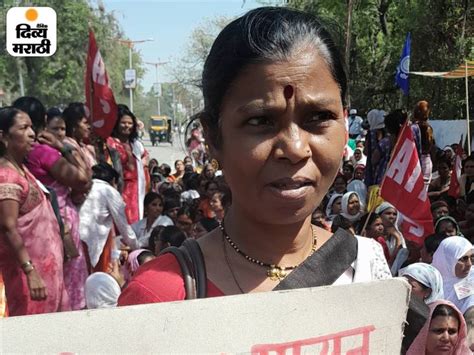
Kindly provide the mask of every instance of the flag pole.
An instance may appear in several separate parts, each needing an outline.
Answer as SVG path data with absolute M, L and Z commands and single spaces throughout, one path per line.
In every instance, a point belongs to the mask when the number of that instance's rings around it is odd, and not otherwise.
M 466 110 L 467 130 L 467 137 L 468 143 L 467 141 L 468 151 L 468 155 L 471 155 L 471 145 L 470 124 L 469 103 L 468 77 L 468 63 L 466 59 L 465 60 L 465 83 L 466 103 Z

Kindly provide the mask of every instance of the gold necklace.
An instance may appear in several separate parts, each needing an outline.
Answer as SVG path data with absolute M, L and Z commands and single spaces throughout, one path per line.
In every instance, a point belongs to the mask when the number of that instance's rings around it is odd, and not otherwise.
M 248 261 L 263 267 L 267 268 L 267 276 L 273 281 L 280 281 L 284 279 L 289 273 L 291 271 L 298 267 L 301 263 L 297 265 L 286 267 L 280 266 L 278 265 L 265 263 L 244 253 L 229 236 L 226 231 L 223 223 L 219 223 L 219 226 L 222 232 L 224 238 L 236 252 L 242 256 Z M 311 225 L 313 240 L 312 247 L 310 253 L 308 257 L 312 255 L 316 251 L 317 247 L 317 237 L 315 229 L 313 225 Z

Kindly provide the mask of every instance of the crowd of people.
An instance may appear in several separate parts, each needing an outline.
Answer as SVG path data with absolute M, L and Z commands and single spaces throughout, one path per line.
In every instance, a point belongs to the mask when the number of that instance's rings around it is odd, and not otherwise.
M 197 239 L 207 267 L 207 297 L 266 291 L 280 287 L 295 268 L 319 255 L 322 247 L 327 257 L 317 270 L 342 268 L 342 273 L 321 284 L 344 284 L 404 276 L 412 286 L 412 294 L 423 299 L 433 312 L 407 352 L 431 354 L 439 344 L 463 354 L 474 341 L 474 291 L 470 289 L 474 248 L 474 156 L 464 154 L 459 198 L 448 195 L 458 146 L 437 147 L 429 121 L 430 109 L 428 101 L 418 101 L 412 112 L 371 109 L 364 120 L 355 109 L 345 110 L 346 79 L 342 60 L 329 34 L 313 16 L 289 9 L 264 7 L 252 11 L 230 23 L 218 36 L 205 63 L 202 84 L 205 107 L 195 118 L 204 131 L 206 153 L 197 155 L 196 146 L 205 145 L 197 124 L 192 127 L 193 153 L 174 163 L 174 168 L 149 156 L 137 134 L 137 119 L 127 106 L 119 105 L 116 127 L 107 139 L 93 135 L 83 103 L 70 103 L 63 112 L 54 107 L 47 110 L 37 98 L 21 97 L 0 111 L 0 266 L 6 296 L 3 315 L 12 316 L 179 300 L 186 298 L 179 266 L 172 254 L 158 255 L 169 246 L 181 246 L 186 239 Z M 408 119 L 415 138 L 422 172 L 431 205 L 435 233 L 425 237 L 422 248 L 405 239 L 400 227 L 402 217 L 394 206 L 380 198 L 379 191 L 401 128 Z M 341 250 L 354 251 L 347 267 L 331 255 Z M 469 290 L 460 296 L 460 285 Z

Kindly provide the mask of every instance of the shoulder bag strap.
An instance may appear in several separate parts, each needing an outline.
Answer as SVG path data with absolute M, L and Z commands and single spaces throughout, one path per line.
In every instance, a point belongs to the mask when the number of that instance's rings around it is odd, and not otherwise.
M 189 255 L 192 262 L 193 268 L 193 273 L 195 280 L 196 290 L 196 294 L 197 298 L 203 298 L 207 297 L 207 275 L 205 263 L 201 248 L 198 243 L 195 239 L 186 239 L 180 248 L 186 251 Z
M 275 291 L 300 288 L 324 286 L 333 284 L 351 265 L 357 257 L 357 239 L 349 233 L 342 229 L 339 229 L 330 239 L 300 265 L 295 269 L 273 289 Z
M 170 253 L 174 255 L 177 260 L 181 270 L 182 275 L 184 282 L 185 291 L 186 295 L 185 299 L 196 299 L 196 288 L 195 283 L 194 276 L 191 270 L 192 265 L 188 253 L 179 248 L 171 246 L 163 250 L 159 255 Z

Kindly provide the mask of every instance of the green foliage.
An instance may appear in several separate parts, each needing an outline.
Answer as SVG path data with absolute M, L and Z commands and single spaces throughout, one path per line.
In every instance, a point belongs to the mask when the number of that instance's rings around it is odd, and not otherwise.
M 350 101 L 352 107 L 357 107 L 362 112 L 374 108 L 383 108 L 389 110 L 401 107 L 407 108 L 406 100 L 394 83 L 394 74 L 399 61 L 403 45 L 407 32 L 411 32 L 412 40 L 410 70 L 415 71 L 448 71 L 454 69 L 466 59 L 474 59 L 474 33 L 473 8 L 468 0 L 351 0 L 354 4 L 352 15 L 350 59 L 347 67 L 350 73 Z M 463 79 L 450 80 L 410 75 L 410 94 L 408 106 L 409 111 L 418 100 L 425 99 L 431 103 L 433 110 L 433 117 L 447 119 L 451 119 L 465 117 L 465 84 Z M 288 6 L 311 12 L 332 23 L 340 24 L 343 30 L 343 38 L 347 35 L 346 29 L 348 1 L 318 0 L 289 0 Z M 474 92 L 474 86 L 471 79 L 469 85 L 470 93 Z M 339 44 L 345 43 L 339 35 Z M 471 112 L 474 104 L 471 98 Z
M 116 100 L 120 103 L 129 103 L 128 91 L 123 89 L 124 70 L 129 67 L 129 48 L 119 44 L 116 39 L 125 38 L 114 15 L 105 12 L 102 7 L 92 8 L 87 0 L 64 1 L 58 0 L 50 0 L 20 1 L 19 6 L 48 6 L 54 8 L 57 14 L 58 29 L 57 33 L 58 43 L 56 52 L 52 57 L 38 58 L 13 58 L 5 51 L 5 21 L 6 13 L 11 6 L 18 6 L 18 1 L 6 0 L 0 11 L 0 38 L 2 54 L 0 58 L 0 87 L 5 91 L 7 104 L 20 96 L 19 73 L 21 69 L 25 90 L 25 95 L 36 96 L 48 106 L 57 105 L 66 105 L 70 102 L 79 101 L 85 101 L 84 94 L 84 80 L 88 41 L 89 24 L 93 30 L 109 76 Z M 137 78 L 142 77 L 144 73 L 143 64 L 139 54 L 133 51 L 133 66 L 137 71 Z M 142 88 L 135 90 L 140 93 Z

